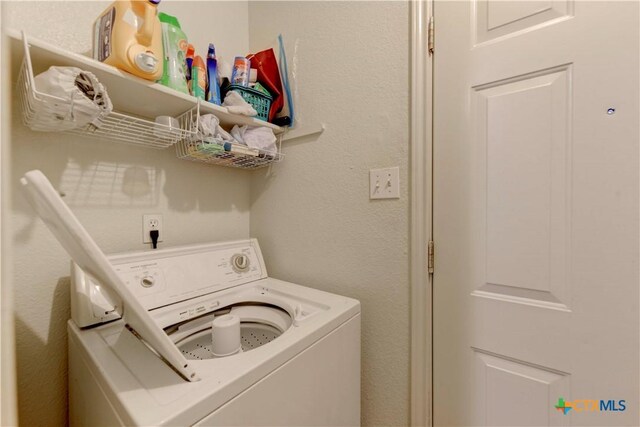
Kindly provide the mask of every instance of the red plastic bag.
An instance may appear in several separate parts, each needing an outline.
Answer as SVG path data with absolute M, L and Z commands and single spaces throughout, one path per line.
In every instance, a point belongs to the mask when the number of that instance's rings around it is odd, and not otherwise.
M 272 48 L 246 56 L 251 62 L 251 68 L 258 69 L 258 74 L 257 81 L 269 91 L 273 98 L 270 108 L 268 121 L 272 122 L 277 113 L 281 111 L 284 105 L 283 89 L 277 59 Z

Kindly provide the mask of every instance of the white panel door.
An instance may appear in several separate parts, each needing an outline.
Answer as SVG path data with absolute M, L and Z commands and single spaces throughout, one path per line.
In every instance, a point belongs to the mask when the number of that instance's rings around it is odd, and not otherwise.
M 639 414 L 639 190 L 639 78 L 639 2 L 547 1 L 476 1 L 437 1 L 435 5 L 436 41 L 434 81 L 434 238 L 436 248 L 434 286 L 434 425 L 536 426 L 557 425 L 640 425 Z

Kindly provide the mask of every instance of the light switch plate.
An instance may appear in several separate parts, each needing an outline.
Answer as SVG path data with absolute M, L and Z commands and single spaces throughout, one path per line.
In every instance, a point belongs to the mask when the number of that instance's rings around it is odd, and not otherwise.
M 376 169 L 370 170 L 370 199 L 395 199 L 400 197 L 399 184 L 399 167 L 390 167 L 392 168 Z

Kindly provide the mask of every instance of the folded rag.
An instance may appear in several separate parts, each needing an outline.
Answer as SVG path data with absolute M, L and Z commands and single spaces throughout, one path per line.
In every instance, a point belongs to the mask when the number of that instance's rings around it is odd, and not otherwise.
M 226 107 L 230 113 L 239 114 L 253 117 L 257 115 L 257 111 L 248 103 L 244 100 L 240 94 L 234 91 L 229 91 L 226 95 L 222 106 Z
M 277 152 L 276 139 L 272 129 L 265 127 L 241 126 L 235 125 L 231 131 L 233 138 L 240 143 L 244 144 L 251 148 L 254 148 L 274 153 Z

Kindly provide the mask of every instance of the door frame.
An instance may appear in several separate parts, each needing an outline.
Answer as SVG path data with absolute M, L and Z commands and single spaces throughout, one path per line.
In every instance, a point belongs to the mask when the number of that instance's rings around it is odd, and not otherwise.
M 2 392 L 0 398 L 0 425 L 14 426 L 18 424 L 17 386 L 15 329 L 13 299 L 13 283 L 11 277 L 11 239 L 8 232 L 11 228 L 9 211 L 10 203 L 9 191 L 10 173 L 10 160 L 11 92 L 10 59 L 8 37 L 2 32 L 3 10 L 4 6 L 0 4 L 0 139 L 0 337 L 0 346 L 2 350 L 0 357 L 0 382 Z
M 433 15 L 433 0 L 412 0 L 411 5 L 411 84 L 410 141 L 410 262 L 411 327 L 410 374 L 410 426 L 432 426 L 432 285 L 433 277 L 428 271 L 428 245 L 433 236 L 432 215 L 433 188 L 432 184 L 433 172 L 433 55 L 429 53 L 429 25 Z

